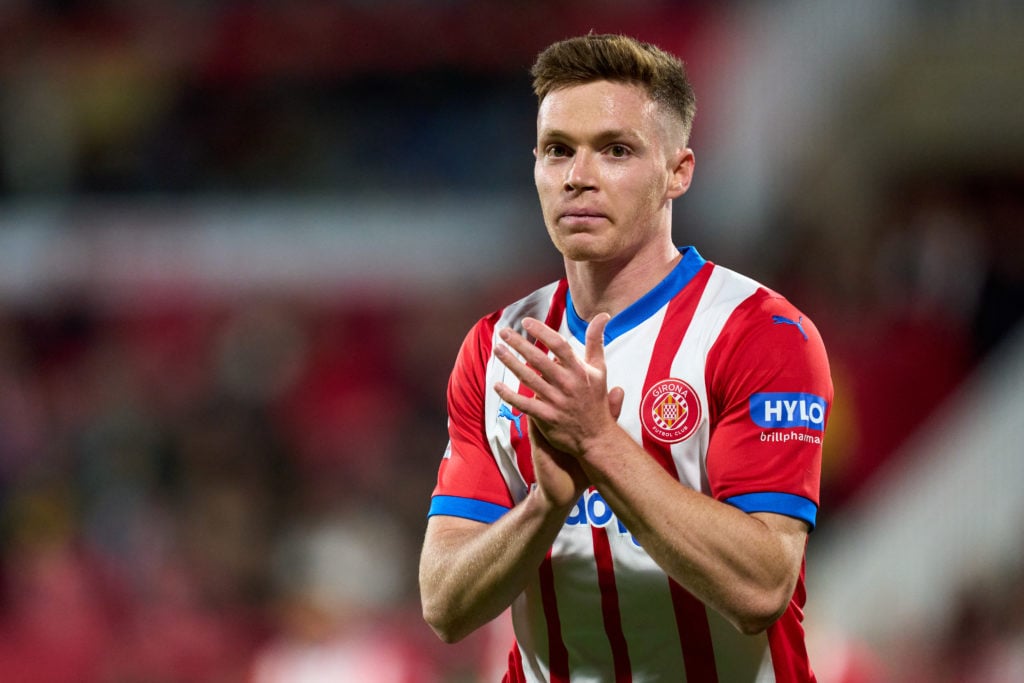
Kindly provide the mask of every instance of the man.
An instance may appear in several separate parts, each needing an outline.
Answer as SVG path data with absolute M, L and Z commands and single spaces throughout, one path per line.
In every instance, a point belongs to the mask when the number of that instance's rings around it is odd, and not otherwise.
M 432 501 L 420 566 L 424 618 L 445 642 L 457 641 L 511 607 L 516 635 L 505 681 L 813 681 L 802 629 L 804 549 L 817 512 L 822 436 L 833 392 L 821 337 L 808 318 L 775 292 L 672 243 L 671 204 L 690 187 L 695 157 L 687 145 L 696 103 L 681 61 L 659 49 L 626 37 L 594 34 L 556 43 L 541 53 L 531 72 L 539 101 L 535 180 L 549 236 L 564 257 L 566 277 L 479 321 L 464 341 L 448 386 L 449 440 Z M 752 648 L 762 648 L 760 672 L 736 669 Z

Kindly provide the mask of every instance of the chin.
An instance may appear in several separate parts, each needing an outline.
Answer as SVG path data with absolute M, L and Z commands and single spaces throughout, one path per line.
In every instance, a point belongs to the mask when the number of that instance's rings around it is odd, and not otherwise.
M 592 245 L 566 244 L 555 245 L 564 258 L 573 261 L 583 262 L 604 260 L 606 257 L 604 250 L 598 249 Z
M 614 255 L 614 249 L 611 244 L 592 235 L 584 234 L 577 234 L 568 236 L 562 236 L 553 239 L 554 245 L 565 258 L 574 261 L 603 261 Z

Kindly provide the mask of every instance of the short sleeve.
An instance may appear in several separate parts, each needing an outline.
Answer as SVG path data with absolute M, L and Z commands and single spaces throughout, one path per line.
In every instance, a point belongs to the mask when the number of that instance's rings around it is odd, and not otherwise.
M 814 529 L 819 502 L 822 445 L 833 398 L 833 389 L 825 346 L 814 323 L 782 297 L 766 289 L 760 289 L 736 309 L 708 354 L 707 377 L 711 415 L 711 431 L 706 464 L 712 495 L 747 512 L 773 512 L 801 519 Z
M 484 423 L 486 370 L 493 346 L 493 332 L 498 317 L 496 313 L 481 320 L 472 328 L 463 341 L 448 383 L 447 400 L 449 442 L 439 467 L 437 484 L 433 492 L 429 515 L 443 514 L 490 522 L 496 519 L 514 504 L 488 443 Z

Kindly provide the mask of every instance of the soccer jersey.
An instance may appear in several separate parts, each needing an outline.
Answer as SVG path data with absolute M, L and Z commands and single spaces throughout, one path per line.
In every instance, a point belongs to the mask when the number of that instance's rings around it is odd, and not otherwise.
M 626 394 L 618 423 L 664 468 L 686 486 L 745 511 L 778 513 L 803 520 L 813 529 L 817 512 L 822 438 L 833 395 L 825 348 L 811 321 L 778 294 L 742 275 L 707 261 L 692 247 L 682 250 L 682 260 L 660 284 L 609 321 L 604 334 L 608 387 L 621 386 Z M 553 682 L 656 681 L 813 681 L 804 643 L 802 612 L 805 597 L 803 569 L 787 610 L 763 635 L 743 636 L 668 576 L 650 558 L 593 487 L 576 503 L 535 577 L 511 607 L 516 637 L 509 658 L 507 681 Z M 452 515 L 490 523 L 527 496 L 534 479 L 525 415 L 505 404 L 492 388 L 497 380 L 518 388 L 518 380 L 492 353 L 504 326 L 522 332 L 521 320 L 527 315 L 544 321 L 563 335 L 582 358 L 587 323 L 575 313 L 565 279 L 551 284 L 479 321 L 464 339 L 448 387 L 449 443 L 441 463 L 429 514 Z

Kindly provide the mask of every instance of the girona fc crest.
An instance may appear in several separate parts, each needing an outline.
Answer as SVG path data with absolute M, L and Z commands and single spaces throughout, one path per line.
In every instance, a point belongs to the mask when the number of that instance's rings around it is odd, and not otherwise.
M 666 443 L 675 443 L 685 440 L 693 434 L 700 422 L 702 409 L 696 393 L 690 385 L 682 380 L 670 378 L 655 383 L 648 391 L 640 404 L 640 417 L 645 430 L 654 439 Z

